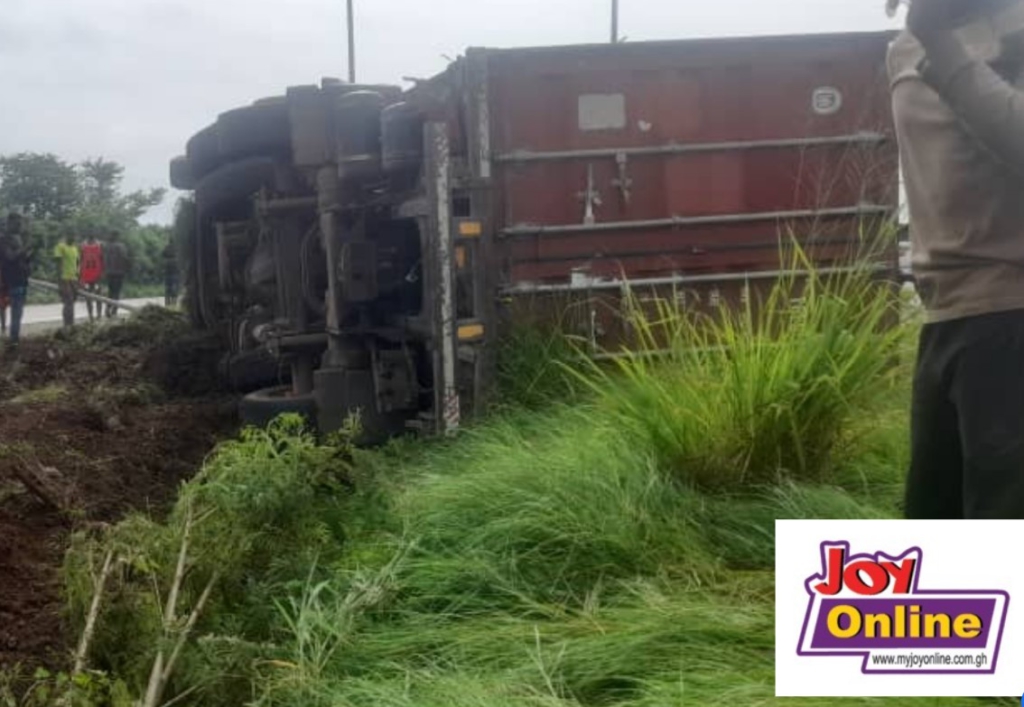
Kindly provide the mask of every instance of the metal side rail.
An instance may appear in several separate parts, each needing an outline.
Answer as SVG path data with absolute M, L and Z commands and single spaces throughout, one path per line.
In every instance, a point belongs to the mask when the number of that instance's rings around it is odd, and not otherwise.
M 789 277 L 793 278 L 814 275 L 820 276 L 865 271 L 880 273 L 886 272 L 895 273 L 894 266 L 884 263 L 872 263 L 861 266 L 835 267 L 827 267 L 814 270 L 781 270 L 749 271 L 730 273 L 716 273 L 700 275 L 646 278 L 632 280 L 620 279 L 604 279 L 588 278 L 580 282 L 561 283 L 555 284 L 521 283 L 500 289 L 501 296 L 531 295 L 535 294 L 576 292 L 596 290 L 616 290 L 646 287 L 663 287 L 684 285 L 767 280 Z

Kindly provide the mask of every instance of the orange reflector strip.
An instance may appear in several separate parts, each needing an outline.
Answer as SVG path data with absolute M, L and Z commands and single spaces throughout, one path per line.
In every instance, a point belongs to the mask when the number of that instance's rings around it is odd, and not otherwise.
M 466 251 L 465 247 L 457 246 L 455 250 L 455 256 L 456 264 L 458 269 L 464 269 L 466 264 Z
M 459 223 L 459 235 L 463 237 L 479 237 L 482 233 L 482 224 L 478 221 L 464 221 Z
M 458 327 L 458 338 L 462 341 L 474 339 L 482 337 L 484 333 L 484 327 L 480 324 L 466 324 Z

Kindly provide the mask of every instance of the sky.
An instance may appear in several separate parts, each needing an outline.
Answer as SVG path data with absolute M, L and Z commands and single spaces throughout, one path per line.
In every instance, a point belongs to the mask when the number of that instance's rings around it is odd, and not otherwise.
M 0 0 L 0 86 L 7 93 L 0 106 L 0 155 L 25 151 L 52 152 L 71 162 L 99 156 L 125 165 L 125 188 L 168 187 L 168 161 L 183 151 L 186 140 L 222 112 L 262 97 L 280 94 L 289 85 L 318 83 L 322 77 L 348 77 L 344 0 Z M 610 0 L 355 0 L 357 82 L 402 84 L 403 77 L 428 77 L 440 72 L 468 47 L 514 47 L 606 42 L 610 36 Z M 628 41 L 894 29 L 899 21 L 886 18 L 883 0 L 620 0 L 620 33 Z M 146 215 L 149 222 L 169 222 L 177 192 L 171 189 L 164 204 Z

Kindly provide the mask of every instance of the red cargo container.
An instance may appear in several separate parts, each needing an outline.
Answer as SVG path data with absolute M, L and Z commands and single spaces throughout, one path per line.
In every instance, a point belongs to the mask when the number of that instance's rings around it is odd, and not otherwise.
M 483 248 L 499 289 L 519 303 L 545 293 L 616 293 L 623 277 L 635 285 L 668 283 L 697 289 L 697 298 L 707 304 L 742 296 L 748 283 L 768 284 L 781 266 L 780 235 L 795 234 L 818 267 L 827 268 L 859 246 L 866 228 L 895 217 L 898 201 L 898 157 L 890 111 L 885 61 L 890 32 L 684 41 L 506 50 L 472 49 L 445 74 L 412 90 L 411 98 L 449 126 L 455 175 L 475 213 L 486 213 L 489 224 Z M 593 336 L 615 325 L 586 306 L 583 324 Z M 896 239 L 882 257 L 881 267 L 898 274 Z
M 493 361 L 508 323 L 555 316 L 568 331 L 589 338 L 595 350 L 629 342 L 621 311 L 624 285 L 678 298 L 686 308 L 709 312 L 773 283 L 789 259 L 782 247 L 791 231 L 819 269 L 840 266 L 879 222 L 895 222 L 898 199 L 898 156 L 890 114 L 885 65 L 889 34 L 846 34 L 502 50 L 473 49 L 443 73 L 408 90 L 325 82 L 229 111 L 188 141 L 185 155 L 172 162 L 172 183 L 196 193 L 190 292 L 194 322 L 219 331 L 233 345 L 229 362 L 248 361 L 262 349 L 291 369 L 291 388 L 255 392 L 243 401 L 251 421 L 285 410 L 315 413 L 321 430 L 334 431 L 357 409 L 374 437 L 410 427 L 446 432 L 457 428 L 463 413 L 480 411 L 493 378 Z M 898 278 L 896 237 L 880 257 L 883 272 Z

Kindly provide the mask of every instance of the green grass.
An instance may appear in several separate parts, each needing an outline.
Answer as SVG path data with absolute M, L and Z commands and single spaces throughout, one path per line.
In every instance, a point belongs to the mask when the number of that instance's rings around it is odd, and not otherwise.
M 566 367 L 578 359 L 579 351 L 573 340 L 562 334 L 556 326 L 544 326 L 533 323 L 520 323 L 513 326 L 497 346 L 497 386 L 500 393 L 497 405 L 499 410 L 516 409 L 540 409 L 552 403 L 576 399 L 580 391 L 579 381 Z
M 563 343 L 539 334 L 505 359 L 520 400 L 454 439 L 415 445 L 402 441 L 376 452 L 351 450 L 344 434 L 329 445 L 317 445 L 290 422 L 224 446 L 188 486 L 167 523 L 134 517 L 98 540 L 79 536 L 67 564 L 71 617 L 80 625 L 90 594 L 88 559 L 113 546 L 126 559 L 98 630 L 94 662 L 140 694 L 158 641 L 160 607 L 153 590 L 167 591 L 186 515 L 197 515 L 183 604 L 190 605 L 211 576 L 220 579 L 167 695 L 185 693 L 198 704 L 280 706 L 631 707 L 757 705 L 978 705 L 971 699 L 782 700 L 774 694 L 774 520 L 781 518 L 896 518 L 907 454 L 908 328 L 879 327 L 890 304 L 862 273 L 835 282 L 814 281 L 797 316 L 782 304 L 792 297 L 785 282 L 763 310 L 697 322 L 664 305 L 632 316 L 642 348 L 609 367 L 568 364 Z M 542 399 L 550 379 L 573 390 L 572 404 Z

